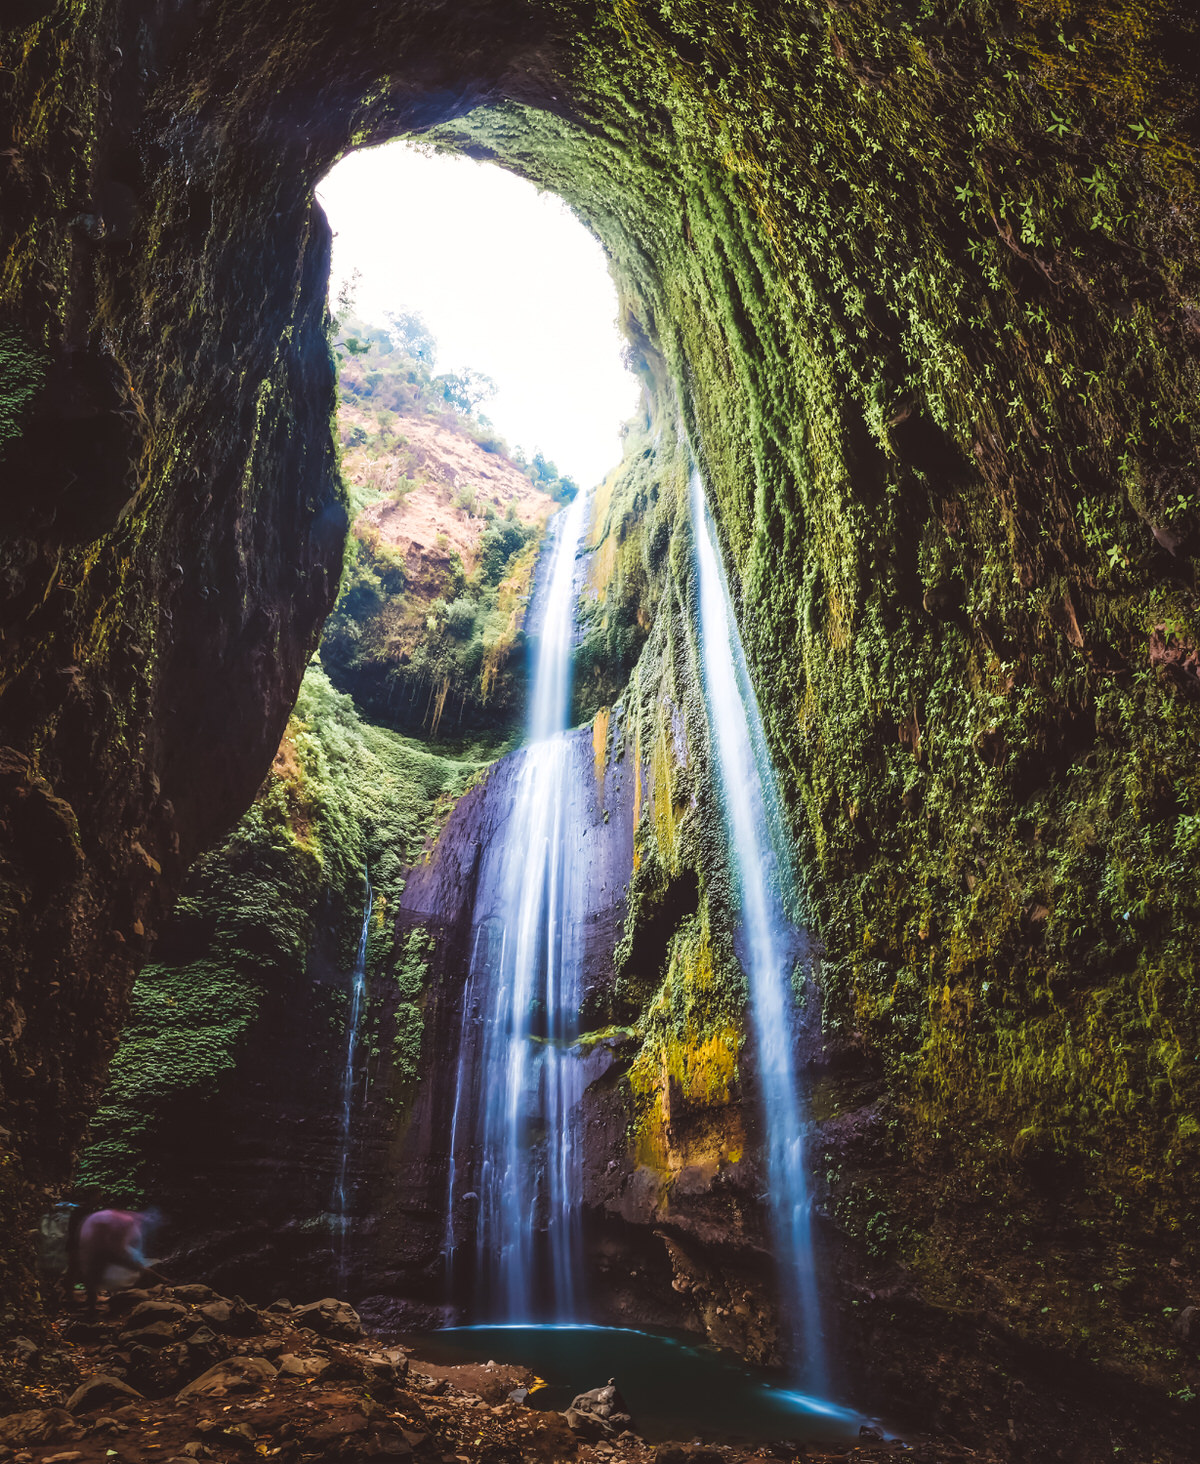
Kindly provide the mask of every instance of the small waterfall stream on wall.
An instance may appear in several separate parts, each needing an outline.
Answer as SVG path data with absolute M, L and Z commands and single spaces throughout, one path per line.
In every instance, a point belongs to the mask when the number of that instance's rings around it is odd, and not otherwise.
M 366 893 L 362 925 L 352 975 L 347 1031 L 347 1044 L 342 1084 L 341 1137 L 338 1173 L 333 1198 L 338 1240 L 338 1278 L 345 1285 L 345 1238 L 348 1221 L 346 1188 L 348 1163 L 351 1140 L 351 1126 L 356 1055 L 366 981 L 366 969 L 369 928 L 373 905 L 373 892 L 368 873 L 364 870 Z
M 446 1252 L 452 1275 L 460 1259 L 455 1250 L 456 1214 L 465 1202 L 476 1204 L 473 1309 L 490 1320 L 567 1320 L 577 1316 L 581 1243 L 579 1166 L 571 1162 L 570 1122 L 580 1096 L 580 1065 L 569 1051 L 578 1032 L 580 964 L 577 915 L 583 872 L 576 867 L 574 829 L 579 797 L 567 742 L 574 629 L 575 566 L 588 503 L 581 493 L 560 515 L 548 560 L 529 720 L 529 742 L 512 774 L 511 803 L 501 836 L 483 858 L 473 916 L 473 955 L 466 985 L 453 1110 Z
M 801 938 L 785 909 L 792 861 L 757 701 L 744 656 L 721 559 L 699 472 L 692 472 L 691 507 L 696 551 L 700 653 L 712 746 L 725 822 L 741 902 L 741 958 L 748 982 L 750 1014 L 765 1135 L 771 1221 L 782 1286 L 785 1325 L 790 1328 L 796 1374 L 810 1392 L 824 1396 L 829 1388 L 814 1257 L 806 1148 L 806 1112 L 795 1063 L 796 1011 L 792 977 Z

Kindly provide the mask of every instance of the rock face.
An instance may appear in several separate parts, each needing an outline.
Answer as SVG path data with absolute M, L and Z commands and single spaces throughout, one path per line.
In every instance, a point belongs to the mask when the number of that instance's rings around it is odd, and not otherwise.
M 823 1212 L 844 1239 L 832 1261 L 851 1367 L 865 1389 L 1028 1458 L 1062 1384 L 1082 1399 L 1076 1451 L 1148 1453 L 1147 1416 L 1185 1436 L 1194 1362 L 1168 1321 L 1197 1297 L 1197 819 L 1197 326 L 1196 19 L 1179 6 L 831 6 L 409 2 L 346 13 L 331 0 L 47 5 L 9 6 L 0 31 L 5 182 L 0 244 L 3 640 L 0 644 L 0 1066 L 6 1309 L 33 1309 L 26 1233 L 46 1188 L 64 1181 L 123 1019 L 130 985 L 192 858 L 233 823 L 266 773 L 338 576 L 345 517 L 333 482 L 332 375 L 323 323 L 329 236 L 311 189 L 345 148 L 439 127 L 443 143 L 506 163 L 561 193 L 601 232 L 622 284 L 624 320 L 653 404 L 600 580 L 655 609 L 654 632 L 612 620 L 588 644 L 615 663 L 644 653 L 626 709 L 635 786 L 657 766 L 607 1006 L 596 1015 L 643 1025 L 626 1088 L 636 1162 L 599 1208 L 627 1205 L 641 1235 L 669 1187 L 711 1231 L 672 1267 L 672 1294 L 736 1316 L 745 1288 L 711 1258 L 736 1220 L 752 1135 L 740 1116 L 741 1038 L 731 957 L 688 666 L 680 431 L 705 471 L 804 874 L 802 896 L 824 948 L 815 1077 Z

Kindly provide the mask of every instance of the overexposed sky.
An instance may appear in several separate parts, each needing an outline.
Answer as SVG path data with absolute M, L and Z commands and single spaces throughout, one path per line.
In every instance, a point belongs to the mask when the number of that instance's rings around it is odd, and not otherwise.
M 362 271 L 355 297 L 355 312 L 369 323 L 382 325 L 387 312 L 415 311 L 422 315 L 438 343 L 437 371 L 474 367 L 492 377 L 500 390 L 482 409 L 512 446 L 541 451 L 586 488 L 601 480 L 622 456 L 618 428 L 636 409 L 640 386 L 620 361 L 623 340 L 616 327 L 617 299 L 601 246 L 560 199 L 497 167 L 458 157 L 423 155 L 405 143 L 394 143 L 351 155 L 335 166 L 317 190 L 334 231 L 331 300 L 355 269 Z

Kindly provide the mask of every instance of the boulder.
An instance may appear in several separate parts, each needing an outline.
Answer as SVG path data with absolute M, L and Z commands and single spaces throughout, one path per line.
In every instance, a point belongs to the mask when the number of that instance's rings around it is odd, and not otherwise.
M 191 1305 L 199 1305 L 214 1299 L 216 1294 L 210 1287 L 200 1284 L 186 1284 L 171 1288 L 171 1295 L 179 1301 Z
M 109 1301 L 109 1312 L 111 1316 L 123 1315 L 134 1310 L 139 1305 L 152 1298 L 153 1293 L 149 1290 L 144 1288 L 131 1288 L 123 1291 L 115 1291 L 110 1294 Z
M 159 1297 L 154 1297 L 137 1304 L 129 1314 L 127 1325 L 130 1329 L 153 1324 L 172 1323 L 187 1316 L 187 1307 L 178 1302 Z
M 127 1383 L 148 1398 L 161 1398 L 173 1393 L 200 1370 L 182 1365 L 187 1356 L 182 1348 L 160 1349 L 137 1345 L 130 1350 L 126 1376 Z
M 0 1418 L 0 1444 L 19 1450 L 58 1441 L 75 1435 L 75 1422 L 68 1411 L 62 1408 L 27 1410 Z
M 309 1328 L 320 1335 L 333 1337 L 348 1341 L 360 1341 L 364 1334 L 362 1324 L 357 1312 L 348 1303 L 332 1298 L 326 1298 L 294 1309 L 292 1318 L 296 1326 Z
M 410 1366 L 408 1357 L 403 1349 L 394 1347 L 367 1353 L 363 1361 L 378 1372 L 390 1376 L 397 1381 L 402 1381 L 407 1378 Z
M 240 1298 L 230 1299 L 217 1297 L 198 1308 L 198 1314 L 214 1331 L 234 1335 L 246 1335 L 263 1330 L 261 1321 L 257 1313 Z
M 361 1412 L 348 1412 L 331 1418 L 311 1429 L 304 1436 L 305 1445 L 315 1444 L 323 1447 L 350 1437 L 364 1434 L 368 1426 L 367 1418 Z
M 89 1412 L 101 1407 L 107 1407 L 114 1403 L 122 1404 L 133 1401 L 141 1401 L 143 1395 L 120 1379 L 106 1374 L 96 1374 L 82 1383 L 68 1398 L 66 1408 L 72 1413 Z
M 165 1347 L 175 1340 L 178 1325 L 172 1321 L 161 1320 L 122 1331 L 119 1338 L 119 1345 L 124 1348 L 141 1347 L 157 1350 Z
M 216 1365 L 228 1355 L 229 1346 L 207 1326 L 203 1325 L 199 1327 L 186 1338 L 184 1345 L 184 1356 L 183 1363 L 192 1378 Z
M 318 1378 L 331 1367 L 327 1358 L 312 1356 L 303 1358 L 293 1354 L 283 1354 L 279 1360 L 279 1376 L 299 1379 Z
M 563 1415 L 571 1432 L 585 1439 L 615 1438 L 623 1431 L 632 1429 L 632 1420 L 613 1380 L 609 1379 L 607 1384 L 578 1395 Z
M 263 1357 L 231 1357 L 212 1367 L 181 1389 L 176 1396 L 181 1400 L 194 1397 L 220 1397 L 232 1393 L 252 1392 L 276 1378 L 276 1368 Z
M 1194 1305 L 1189 1305 L 1181 1310 L 1173 1323 L 1173 1329 L 1181 1341 L 1185 1343 L 1200 1343 L 1200 1309 Z

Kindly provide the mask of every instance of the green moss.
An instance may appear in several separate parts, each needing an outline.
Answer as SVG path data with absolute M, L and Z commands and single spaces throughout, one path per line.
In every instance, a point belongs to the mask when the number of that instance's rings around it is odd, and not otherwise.
M 45 354 L 35 349 L 18 332 L 8 329 L 0 329 L 0 455 L 7 443 L 18 438 L 23 430 L 22 424 L 29 407 L 43 384 L 46 370 Z
M 1187 874 L 1200 806 L 1194 751 L 1200 732 L 1198 688 L 1178 664 L 1200 641 L 1195 553 L 1200 540 L 1196 421 L 1197 166 L 1186 131 L 1196 78 L 1173 72 L 1169 6 L 874 4 L 800 10 L 623 0 L 600 10 L 572 56 L 589 128 L 517 107 L 480 112 L 444 132 L 445 145 L 496 157 L 564 195 L 603 235 L 666 437 L 678 418 L 705 473 L 800 857 L 801 900 L 824 944 L 824 1019 L 830 1043 L 866 1043 L 898 1118 L 888 1143 L 898 1207 L 885 1228 L 934 1294 L 995 1304 L 978 1289 L 979 1258 L 955 1227 L 967 1174 L 988 1198 L 1009 1316 L 1032 1335 L 1049 1326 L 1018 1282 L 1020 1245 L 1051 1154 L 1076 1215 L 1104 1207 L 1093 1264 L 1106 1274 L 1130 1246 L 1149 1256 L 1167 1244 L 1193 1275 L 1200 1199 L 1193 1146 L 1200 1101 L 1196 880 Z M 648 782 L 673 714 L 683 719 L 687 756 L 672 752 L 665 775 L 703 804 L 703 737 L 689 684 L 685 565 L 633 592 L 656 610 L 630 690 L 620 749 Z M 645 945 L 678 868 L 722 870 L 699 817 L 663 818 L 687 797 L 645 811 L 617 990 L 624 1020 L 658 999 L 674 936 Z M 603 669 L 626 656 L 605 599 L 665 521 L 670 556 L 686 553 L 677 508 L 641 507 L 630 547 L 613 534 L 586 638 L 579 713 L 617 700 Z M 1157 1363 L 1140 1321 L 1055 1300 L 1055 1338 Z M 831 1181 L 831 1204 L 845 1217 L 866 1211 L 853 1174 Z M 714 888 L 704 894 L 713 921 L 728 904 Z
M 350 698 L 336 692 L 316 665 L 310 669 L 271 775 L 253 805 L 224 844 L 203 858 L 193 872 L 152 962 L 137 981 L 129 1020 L 79 1173 L 80 1186 L 112 1200 L 143 1200 L 143 1173 L 182 1115 L 191 1123 L 245 1060 L 268 1002 L 302 983 L 319 924 L 337 933 L 343 968 L 353 964 L 362 916 L 363 870 L 368 867 L 375 894 L 367 964 L 372 979 L 394 982 L 400 994 L 393 1053 L 397 1091 L 406 1094 L 415 1075 L 422 1029 L 421 1002 L 430 939 L 421 928 L 411 932 L 395 947 L 394 908 L 403 886 L 403 869 L 420 855 L 478 766 L 449 761 L 360 718 Z M 330 1028 L 341 1041 L 341 1023 Z

